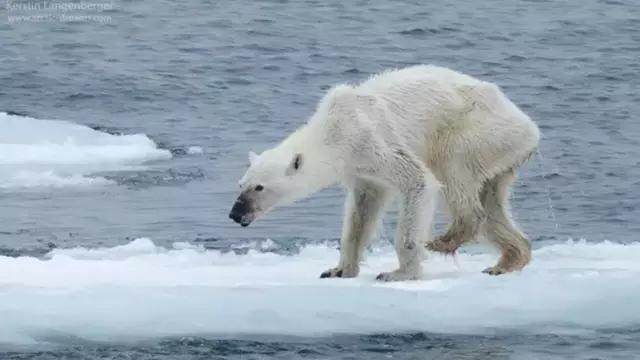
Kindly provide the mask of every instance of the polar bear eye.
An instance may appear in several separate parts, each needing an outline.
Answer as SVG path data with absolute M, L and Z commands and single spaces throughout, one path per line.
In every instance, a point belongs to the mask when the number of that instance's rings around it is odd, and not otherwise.
M 255 188 L 256 191 L 262 191 L 264 188 L 264 186 L 262 185 L 257 185 Z

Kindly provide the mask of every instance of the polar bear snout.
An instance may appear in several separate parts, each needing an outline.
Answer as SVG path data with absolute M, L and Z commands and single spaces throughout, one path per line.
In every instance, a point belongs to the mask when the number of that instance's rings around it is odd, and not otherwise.
M 230 219 L 244 227 L 248 226 L 255 218 L 255 212 L 253 211 L 253 207 L 250 202 L 245 195 L 240 195 L 235 202 L 229 214 Z

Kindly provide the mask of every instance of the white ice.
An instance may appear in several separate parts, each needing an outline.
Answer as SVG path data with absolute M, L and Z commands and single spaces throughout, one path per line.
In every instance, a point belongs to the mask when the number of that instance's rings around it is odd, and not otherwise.
M 188 154 L 196 155 L 203 154 L 204 151 L 203 151 L 202 147 L 198 146 L 190 146 L 187 151 Z
M 144 134 L 124 135 L 113 135 L 94 130 L 85 126 L 65 121 L 53 120 L 44 120 L 0 113 L 0 189 L 15 188 L 85 186 L 110 184 L 108 180 L 90 175 L 95 172 L 117 170 L 138 166 L 148 161 L 167 159 L 171 157 L 170 152 L 158 148 L 156 144 Z
M 171 249 L 157 247 L 150 239 L 138 239 L 128 244 L 111 248 L 54 250 L 45 259 L 0 257 L 0 344 L 26 344 L 44 341 L 53 336 L 72 336 L 90 340 L 119 341 L 159 337 L 204 334 L 244 335 L 255 334 L 318 336 L 331 334 L 424 331 L 450 333 L 483 334 L 504 331 L 541 332 L 590 331 L 594 329 L 640 326 L 640 243 L 631 244 L 572 242 L 545 246 L 534 251 L 532 263 L 522 272 L 496 277 L 480 274 L 481 269 L 495 261 L 495 254 L 461 252 L 455 260 L 433 254 L 425 262 L 425 281 L 382 283 L 374 281 L 376 273 L 393 269 L 397 262 L 391 249 L 378 249 L 369 254 L 360 277 L 353 279 L 318 279 L 319 273 L 336 263 L 338 255 L 336 248 L 325 245 L 306 246 L 298 255 L 286 256 L 252 250 L 246 256 L 205 250 L 180 242 Z

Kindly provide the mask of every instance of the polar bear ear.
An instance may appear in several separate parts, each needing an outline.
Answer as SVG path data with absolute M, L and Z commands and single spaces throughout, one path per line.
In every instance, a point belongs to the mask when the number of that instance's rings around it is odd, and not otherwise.
M 295 173 L 302 167 L 303 163 L 303 158 L 302 154 L 298 153 L 296 154 L 295 154 L 286 172 L 286 175 L 292 175 Z
M 254 164 L 258 156 L 255 152 L 251 151 L 249 153 L 249 161 L 250 165 Z

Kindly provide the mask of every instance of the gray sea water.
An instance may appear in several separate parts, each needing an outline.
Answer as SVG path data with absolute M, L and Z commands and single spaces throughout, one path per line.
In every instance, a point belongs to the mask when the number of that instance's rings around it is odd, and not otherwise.
M 99 248 L 125 244 L 138 237 L 149 237 L 160 246 L 182 241 L 222 251 L 268 237 L 275 243 L 277 253 L 288 254 L 303 245 L 339 239 L 343 193 L 333 188 L 275 212 L 244 230 L 226 218 L 251 150 L 264 150 L 304 122 L 327 87 L 340 82 L 358 82 L 383 69 L 429 63 L 450 67 L 496 83 L 538 123 L 543 133 L 540 152 L 523 170 L 513 196 L 513 214 L 536 246 L 583 238 L 591 242 L 631 243 L 638 240 L 640 208 L 640 11 L 637 1 L 401 1 L 215 1 L 195 0 L 149 1 L 115 0 L 108 9 L 98 12 L 108 20 L 63 21 L 59 19 L 15 21 L 14 15 L 32 15 L 40 10 L 11 8 L 8 1 L 0 16 L 0 111 L 38 119 L 61 119 L 113 134 L 143 133 L 172 154 L 172 159 L 125 171 L 103 171 L 96 174 L 117 184 L 105 187 L 60 187 L 0 188 L 0 255 L 41 257 L 53 249 L 82 247 Z M 360 359 L 412 358 L 471 359 L 631 359 L 640 355 L 640 333 L 637 326 L 573 334 L 513 334 L 463 335 L 431 333 L 371 334 L 309 338 L 266 336 L 246 337 L 194 335 L 156 339 L 136 343 L 98 342 L 64 337 L 50 346 L 0 347 L 0 359 L 284 359 L 311 358 Z M 395 219 L 389 218 L 382 241 L 387 242 Z M 201 146 L 203 154 L 190 154 L 190 146 Z M 72 14 L 97 13 L 73 9 Z

